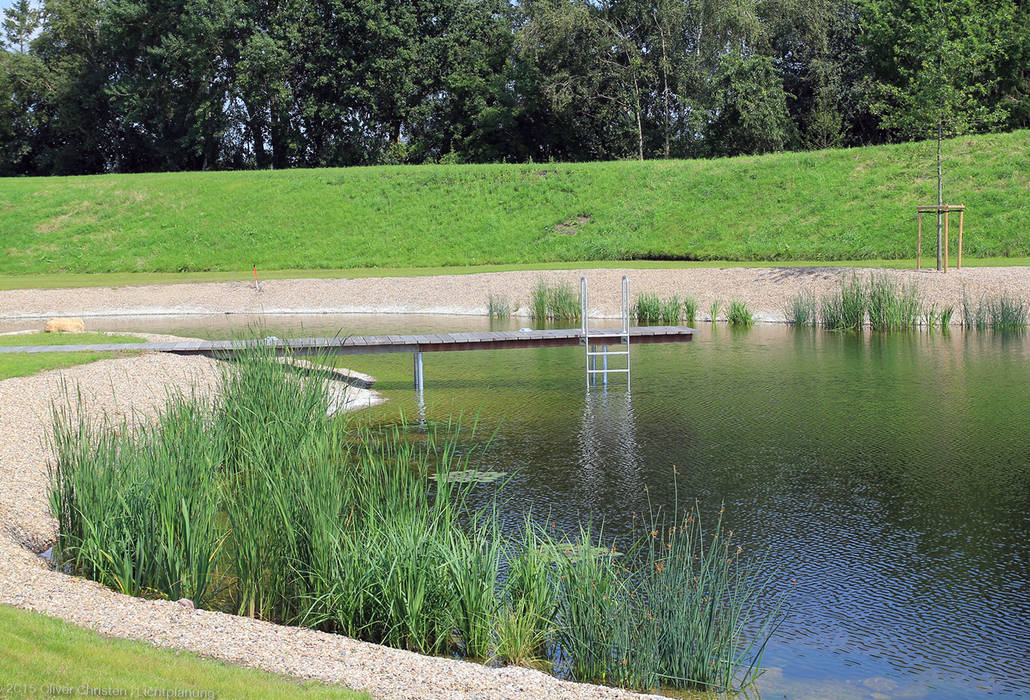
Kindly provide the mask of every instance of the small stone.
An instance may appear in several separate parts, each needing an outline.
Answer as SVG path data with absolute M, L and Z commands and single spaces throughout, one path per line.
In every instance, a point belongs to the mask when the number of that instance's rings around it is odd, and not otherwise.
M 182 598 L 176 601 L 176 602 L 183 607 L 189 610 L 194 610 L 195 606 L 192 600 L 186 598 Z

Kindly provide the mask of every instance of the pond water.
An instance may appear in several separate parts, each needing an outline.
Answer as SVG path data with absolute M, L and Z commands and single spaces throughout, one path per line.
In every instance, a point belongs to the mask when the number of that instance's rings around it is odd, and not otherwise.
M 709 518 L 724 502 L 727 521 L 748 550 L 765 552 L 778 569 L 777 586 L 787 593 L 791 613 L 765 655 L 766 674 L 757 685 L 762 698 L 968 698 L 992 694 L 1030 696 L 1030 337 L 974 333 L 840 334 L 767 325 L 741 331 L 703 324 L 692 344 L 634 346 L 632 392 L 625 391 L 623 377 L 613 376 L 609 388 L 585 388 L 583 350 L 571 348 L 425 354 L 425 406 L 414 401 L 410 355 L 352 356 L 345 365 L 378 376 L 377 388 L 391 400 L 369 413 L 393 421 L 399 412 L 438 421 L 458 412 L 478 424 L 478 435 L 474 466 L 513 475 L 504 492 L 504 513 L 515 524 L 529 508 L 568 529 L 590 517 L 618 540 L 650 506 L 698 502 Z M 263 318 L 267 331 L 276 335 L 411 333 L 487 329 L 490 322 L 476 317 L 376 316 L 317 317 Z M 106 319 L 91 326 L 229 338 L 254 318 L 206 319 Z

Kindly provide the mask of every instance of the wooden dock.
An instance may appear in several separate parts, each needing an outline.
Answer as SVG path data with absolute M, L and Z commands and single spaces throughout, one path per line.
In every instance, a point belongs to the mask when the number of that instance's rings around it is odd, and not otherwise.
M 423 353 L 483 350 L 496 350 L 544 347 L 583 346 L 587 336 L 584 328 L 564 329 L 470 332 L 436 334 L 359 336 L 283 339 L 272 337 L 254 340 L 198 341 L 0 347 L 0 354 L 23 354 L 85 352 L 161 352 L 182 355 L 199 355 L 227 359 L 257 346 L 274 349 L 277 354 L 296 356 L 413 353 L 414 386 L 421 405 L 424 386 Z M 631 328 L 589 329 L 590 347 L 624 344 L 628 340 L 630 344 L 679 343 L 692 341 L 694 329 L 682 326 L 652 326 Z M 606 385 L 608 372 L 629 372 L 628 368 L 619 370 L 608 369 L 606 356 L 603 370 L 587 368 L 588 384 L 592 373 L 603 372 Z M 605 354 L 588 350 L 588 358 Z M 621 354 L 628 356 L 628 349 Z
M 204 341 L 22 346 L 0 347 L 0 354 L 28 354 L 62 352 L 162 352 L 183 355 L 202 355 L 219 358 L 229 358 L 256 345 L 274 348 L 277 352 L 299 356 L 327 354 L 336 355 L 392 353 L 413 353 L 513 349 L 540 347 L 582 346 L 584 334 L 581 328 L 540 330 L 475 332 L 436 334 L 357 336 L 330 338 L 265 339 L 245 341 Z M 694 329 L 682 326 L 651 326 L 630 328 L 631 344 L 686 342 L 692 341 Z M 591 329 L 589 336 L 591 345 L 615 345 L 621 343 L 624 337 L 622 329 Z

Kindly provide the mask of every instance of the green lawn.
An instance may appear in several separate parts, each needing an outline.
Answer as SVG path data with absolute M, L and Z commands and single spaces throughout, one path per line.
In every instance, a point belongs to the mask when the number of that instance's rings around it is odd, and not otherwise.
M 261 271 L 367 268 L 428 268 L 494 264 L 539 267 L 544 263 L 632 260 L 824 261 L 914 258 L 915 206 L 936 201 L 932 143 L 909 144 L 709 160 L 505 165 L 406 166 L 272 171 L 180 173 L 0 179 L 1 272 L 9 286 L 32 286 L 8 276 L 49 275 L 60 273 L 242 271 L 256 264 Z M 1030 255 L 1030 131 L 952 139 L 945 146 L 945 172 L 948 201 L 966 204 L 966 261 L 979 257 L 1025 257 Z M 925 235 L 925 254 L 930 255 L 932 235 Z
M 64 368 L 114 357 L 115 353 L 82 352 L 58 353 L 18 354 L 0 354 L 0 380 L 22 376 L 27 376 L 44 370 Z M 39 345 L 104 344 L 113 343 L 136 343 L 143 342 L 140 338 L 99 333 L 36 333 L 24 334 L 0 335 L 0 347 Z
M 370 696 L 341 687 L 307 682 L 205 659 L 192 654 L 154 648 L 142 643 L 104 637 L 55 619 L 5 606 L 0 606 L 0 697 L 29 698 L 60 694 L 54 690 L 72 688 L 65 695 L 83 695 L 79 690 L 109 689 L 108 696 L 124 691 L 127 696 L 146 697 L 145 691 L 164 690 L 194 691 L 195 695 L 167 694 L 160 697 L 263 698 L 328 698 L 354 700 Z

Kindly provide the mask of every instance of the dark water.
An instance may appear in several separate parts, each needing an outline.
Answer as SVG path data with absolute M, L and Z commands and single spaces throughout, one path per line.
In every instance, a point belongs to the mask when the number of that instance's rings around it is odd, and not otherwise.
M 505 514 L 514 524 L 529 508 L 567 527 L 592 516 L 612 538 L 624 536 L 640 513 L 652 506 L 699 501 L 706 515 L 725 503 L 728 522 L 750 551 L 765 553 L 778 568 L 777 585 L 787 592 L 791 614 L 765 656 L 769 671 L 758 684 L 762 697 L 963 698 L 987 695 L 1030 696 L 1030 337 L 985 334 L 848 335 L 765 326 L 742 332 L 704 326 L 692 344 L 635 346 L 631 393 L 617 376 L 608 388 L 585 389 L 583 351 L 574 348 L 427 354 L 425 407 L 416 406 L 411 388 L 411 359 L 408 355 L 347 358 L 347 365 L 380 377 L 377 387 L 392 400 L 372 411 L 391 420 L 399 411 L 441 420 L 456 412 L 478 418 L 480 435 L 494 435 L 487 451 L 473 458 L 483 468 L 515 474 L 505 491 Z M 265 319 L 274 334 L 417 332 L 482 329 L 488 322 L 475 317 L 381 317 Z M 223 319 L 211 326 L 165 321 L 149 329 L 213 337 L 229 333 Z M 142 328 L 142 322 L 112 322 L 112 328 Z

